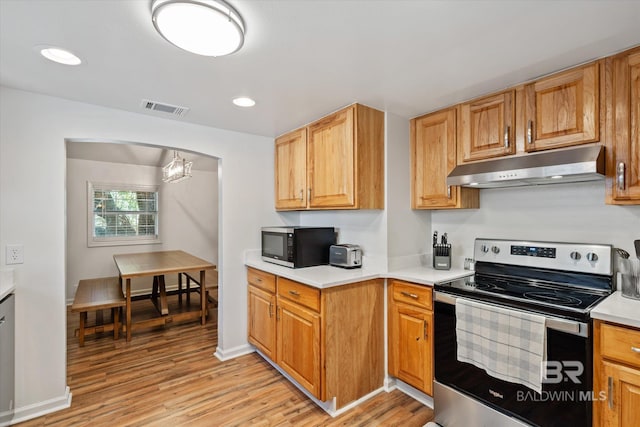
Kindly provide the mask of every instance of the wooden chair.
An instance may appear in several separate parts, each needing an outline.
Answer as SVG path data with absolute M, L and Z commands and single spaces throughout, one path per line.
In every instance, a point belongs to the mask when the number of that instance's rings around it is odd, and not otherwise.
M 118 277 L 106 277 L 104 278 L 90 279 L 80 280 L 76 292 L 73 303 L 71 307 L 71 312 L 80 312 L 79 343 L 80 346 L 84 346 L 84 341 L 85 335 L 113 331 L 114 337 L 117 341 L 120 328 L 120 312 L 121 308 L 126 306 L 126 301 Z M 101 309 L 111 309 L 111 323 L 99 325 L 98 319 L 101 318 Z M 96 325 L 88 328 L 87 324 L 87 311 L 96 311 Z

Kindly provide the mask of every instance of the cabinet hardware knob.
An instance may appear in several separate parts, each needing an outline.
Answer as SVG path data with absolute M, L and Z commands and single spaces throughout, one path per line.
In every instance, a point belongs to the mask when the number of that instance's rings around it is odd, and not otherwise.
M 418 295 L 404 291 L 401 291 L 401 294 L 406 297 L 409 297 L 414 299 L 418 299 Z
M 613 379 L 610 375 L 608 378 L 608 405 L 609 409 L 613 409 L 614 402 L 613 401 L 613 387 L 614 387 L 613 383 Z
M 640 353 L 640 348 L 633 346 L 631 347 L 631 351 L 632 351 L 636 353 Z
M 505 148 L 509 148 L 510 142 L 510 137 L 509 139 L 510 133 L 510 126 L 506 125 L 508 126 L 505 126 L 504 137 L 504 146 Z
M 298 292 L 294 290 L 290 290 L 288 291 L 289 293 L 290 294 L 297 297 L 298 296 L 300 296 L 299 292 Z
M 617 174 L 616 179 L 618 187 L 619 190 L 623 191 L 625 188 L 625 172 L 626 166 L 624 162 L 619 162 L 617 166 Z
M 528 144 L 533 144 L 533 120 L 528 120 L 527 127 L 527 140 Z

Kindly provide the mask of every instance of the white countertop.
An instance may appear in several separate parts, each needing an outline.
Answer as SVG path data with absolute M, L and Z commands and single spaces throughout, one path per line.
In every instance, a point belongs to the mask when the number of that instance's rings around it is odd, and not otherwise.
M 321 289 L 378 278 L 393 278 L 426 285 L 431 285 L 442 282 L 473 274 L 473 271 L 457 269 L 447 270 L 438 270 L 428 267 L 413 267 L 388 272 L 385 268 L 365 267 L 353 269 L 347 269 L 326 265 L 294 269 L 263 261 L 260 257 L 249 253 L 245 261 L 245 265 Z
M 640 300 L 636 300 L 624 297 L 620 291 L 616 291 L 592 309 L 590 313 L 592 318 L 616 323 L 628 326 L 640 328 Z

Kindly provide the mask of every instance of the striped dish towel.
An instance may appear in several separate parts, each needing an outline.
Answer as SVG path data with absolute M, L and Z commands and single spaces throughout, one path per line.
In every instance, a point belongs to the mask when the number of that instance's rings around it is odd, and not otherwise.
M 542 393 L 542 383 L 546 358 L 546 330 L 544 317 L 537 315 L 508 309 L 458 298 L 456 302 L 456 319 L 457 357 L 459 361 L 470 363 L 484 370 L 491 376 L 510 382 L 522 384 L 539 393 Z

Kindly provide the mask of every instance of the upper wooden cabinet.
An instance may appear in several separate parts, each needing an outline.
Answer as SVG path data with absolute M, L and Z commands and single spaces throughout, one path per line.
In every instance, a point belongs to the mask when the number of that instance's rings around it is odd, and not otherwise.
M 413 209 L 475 208 L 479 206 L 479 195 L 477 189 L 472 189 L 447 186 L 446 180 L 447 176 L 456 165 L 456 154 L 457 150 L 456 139 L 456 108 L 449 109 L 419 117 L 411 120 L 411 197 Z
M 302 128 L 281 136 L 276 139 L 275 144 L 275 203 L 276 209 L 282 210 L 291 209 L 304 209 L 307 204 L 306 180 L 307 178 L 306 159 L 307 155 L 307 132 L 306 128 Z
M 384 209 L 384 113 L 380 111 L 358 104 L 354 104 L 315 122 L 303 129 L 286 134 L 276 139 L 275 169 L 276 185 L 276 210 L 327 209 Z
M 529 152 L 599 141 L 600 134 L 600 61 L 552 75 L 525 86 L 524 91 L 523 121 L 520 125 L 524 127 L 524 135 L 525 151 Z
M 465 162 L 514 154 L 516 146 L 515 141 L 515 91 L 512 90 L 485 97 L 461 104 L 459 108 L 460 113 L 458 127 L 459 134 L 458 151 L 458 164 Z
M 606 137 L 607 157 L 607 168 L 606 202 L 612 204 L 638 204 L 640 200 L 640 48 L 636 48 L 606 60 L 606 69 L 607 124 Z

